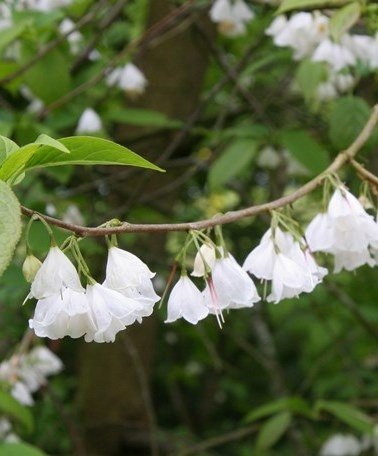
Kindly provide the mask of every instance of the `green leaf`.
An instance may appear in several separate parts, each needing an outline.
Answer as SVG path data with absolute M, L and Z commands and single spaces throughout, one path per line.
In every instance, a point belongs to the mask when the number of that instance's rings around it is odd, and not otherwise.
M 125 147 L 108 140 L 102 138 L 87 136 L 74 136 L 60 139 L 59 142 L 70 154 L 49 145 L 32 143 L 22 147 L 5 160 L 0 168 L 0 179 L 7 181 L 14 184 L 23 173 L 34 168 L 65 165 L 126 165 L 146 168 L 159 171 L 163 171 L 162 169 L 136 154 Z
M 354 24 L 356 23 L 360 16 L 361 10 L 360 3 L 356 1 L 337 10 L 331 18 L 329 24 L 329 28 L 331 36 L 337 42 L 343 34 Z
M 0 136 L 0 164 L 10 155 L 20 148 L 19 147 L 15 142 L 4 136 Z
M 10 418 L 21 424 L 27 433 L 31 432 L 33 428 L 33 418 L 31 413 L 29 409 L 25 406 L 21 404 L 14 398 L 9 394 L 2 390 L 0 390 L 0 412 Z
M 306 401 L 299 397 L 292 397 L 282 398 L 261 406 L 255 409 L 248 413 L 244 421 L 247 423 L 250 423 L 270 415 L 275 414 L 282 411 L 288 411 L 300 414 L 308 417 L 313 418 L 313 413 Z
M 317 174 L 323 171 L 330 163 L 329 157 L 327 151 L 305 130 L 286 130 L 281 133 L 281 139 L 282 143 L 298 161 L 314 174 Z
M 15 248 L 21 234 L 21 214 L 20 205 L 18 200 L 8 185 L 4 182 L 0 180 L 0 276 L 1 276 L 12 259 Z
M 225 148 L 220 157 L 215 160 L 210 169 L 208 178 L 210 187 L 213 190 L 219 188 L 236 176 L 247 167 L 250 166 L 252 160 L 256 154 L 257 146 L 257 142 L 252 139 L 235 139 L 229 146 Z
M 347 424 L 356 430 L 362 433 L 372 433 L 375 425 L 372 419 L 357 408 L 349 404 L 335 401 L 326 401 L 322 400 L 317 402 L 315 406 L 315 412 L 325 411 L 331 414 L 337 418 L 341 421 Z
M 265 450 L 272 447 L 285 433 L 289 427 L 291 423 L 292 419 L 292 415 L 288 412 L 282 412 L 277 414 L 265 422 L 260 431 L 257 437 L 256 447 L 261 450 Z
M 369 106 L 362 98 L 351 96 L 346 96 L 340 98 L 334 102 L 330 115 L 329 122 L 329 133 L 330 139 L 334 146 L 339 150 L 347 149 L 352 143 L 360 133 L 370 116 L 371 110 Z M 377 141 L 377 129 L 375 129 L 373 134 L 367 144 L 368 149 Z
M 44 452 L 33 446 L 26 443 L 0 443 L 0 456 L 48 456 Z
M 327 7 L 336 7 L 345 4 L 347 0 L 284 0 L 281 4 L 276 14 L 281 14 L 285 12 L 298 9 L 298 10 L 307 9 Z
M 181 121 L 169 118 L 162 113 L 157 111 L 138 108 L 127 108 L 123 109 L 117 108 L 108 111 L 104 116 L 104 118 L 112 121 L 125 123 L 132 125 L 145 126 L 161 128 L 180 128 L 184 125 Z
M 57 48 L 39 59 L 37 64 L 33 65 L 30 69 L 25 72 L 22 78 L 35 96 L 48 104 L 58 99 L 70 90 L 71 82 L 69 71 L 69 65 L 62 53 Z M 32 58 L 36 51 L 34 48 L 28 49 L 25 44 L 22 55 L 23 58 L 21 63 L 26 64 Z
M 40 144 L 50 146 L 61 151 L 65 153 L 70 153 L 70 152 L 62 143 L 57 140 L 56 140 L 45 134 L 41 134 L 36 140 L 35 142 L 36 144 Z
M 314 62 L 308 59 L 305 59 L 300 63 L 298 67 L 295 75 L 295 79 L 297 84 L 304 96 L 306 101 L 308 102 L 312 101 L 315 97 L 318 88 L 320 84 L 326 81 L 328 77 L 328 72 L 326 64 L 321 62 Z
M 30 20 L 25 20 L 15 24 L 8 28 L 2 29 L 0 32 L 0 50 L 2 50 L 6 47 L 21 35 L 27 26 L 30 22 Z

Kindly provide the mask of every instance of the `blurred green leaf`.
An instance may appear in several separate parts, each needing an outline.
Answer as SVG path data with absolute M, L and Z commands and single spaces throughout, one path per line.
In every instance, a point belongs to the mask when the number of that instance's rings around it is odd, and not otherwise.
M 283 146 L 289 150 L 292 155 L 310 171 L 314 174 L 322 172 L 330 163 L 329 157 L 327 151 L 311 136 L 307 130 L 283 130 L 280 136 Z
M 0 443 L 0 456 L 48 456 L 39 449 L 33 446 L 26 443 Z
M 329 22 L 329 29 L 331 37 L 337 42 L 343 34 L 354 24 L 356 23 L 360 16 L 361 12 L 361 7 L 359 1 L 355 1 L 351 3 L 344 6 L 335 12 L 332 16 Z
M 31 432 L 33 428 L 33 418 L 31 413 L 29 409 L 25 406 L 21 404 L 7 392 L 0 390 L 0 412 L 6 416 L 12 419 L 21 424 L 27 433 Z M 3 454 L 0 452 L 1 456 Z
M 367 415 L 357 408 L 347 403 L 340 402 L 334 401 L 330 401 L 320 400 L 315 405 L 315 412 L 325 411 L 339 419 L 341 421 L 347 424 L 356 430 L 362 433 L 372 433 L 375 425 L 374 421 Z
M 2 275 L 12 258 L 13 254 L 21 233 L 21 218 L 20 203 L 8 185 L 4 181 L 0 181 L 0 276 Z
M 220 156 L 212 164 L 209 173 L 208 179 L 211 190 L 214 190 L 222 186 L 235 177 L 248 166 L 250 166 L 252 161 L 256 154 L 258 143 L 252 139 L 235 139 L 223 150 Z
M 65 153 L 70 153 L 70 152 L 62 143 L 57 140 L 56 140 L 45 134 L 41 134 L 35 141 L 36 144 L 40 144 L 53 147 L 53 148 L 61 151 Z
M 57 48 L 44 56 L 34 65 L 23 74 L 22 79 L 27 85 L 35 97 L 39 98 L 45 103 L 49 104 L 66 94 L 70 90 L 71 82 L 71 78 L 69 72 L 69 66 L 65 57 Z M 36 49 L 32 48 L 28 49 L 25 44 L 23 48 L 21 64 L 25 64 L 35 55 Z
M 326 81 L 328 77 L 328 72 L 326 64 L 319 62 L 314 62 L 308 59 L 304 59 L 299 65 L 296 71 L 295 76 L 295 80 L 308 103 L 312 101 L 316 98 L 317 91 L 320 84 Z
M 300 10 L 314 8 L 330 7 L 334 6 L 335 7 L 345 4 L 345 1 L 349 0 L 283 0 L 277 12 L 279 14 L 289 11 L 298 9 Z
M 248 413 L 244 421 L 250 423 L 270 415 L 275 414 L 282 411 L 288 411 L 300 414 L 309 417 L 313 417 L 312 410 L 309 406 L 306 401 L 299 397 L 289 397 L 287 398 L 282 398 L 272 402 L 263 405 L 255 409 Z
M 291 413 L 287 412 L 282 412 L 275 415 L 264 423 L 257 437 L 256 447 L 261 450 L 265 450 L 275 445 L 278 441 L 285 433 L 288 429 L 291 423 L 292 419 Z
M 334 146 L 339 150 L 343 150 L 350 146 L 362 130 L 369 118 L 372 111 L 366 101 L 361 98 L 353 96 L 346 96 L 340 98 L 334 102 L 330 115 L 329 122 L 329 133 L 330 139 Z M 377 142 L 377 127 L 373 134 L 365 147 L 370 147 Z
M 161 128 L 180 128 L 184 125 L 181 121 L 169 118 L 162 113 L 157 111 L 138 108 L 126 108 L 124 109 L 119 108 L 113 109 L 104 114 L 104 118 L 112 121 L 125 123 L 132 125 L 147 126 Z

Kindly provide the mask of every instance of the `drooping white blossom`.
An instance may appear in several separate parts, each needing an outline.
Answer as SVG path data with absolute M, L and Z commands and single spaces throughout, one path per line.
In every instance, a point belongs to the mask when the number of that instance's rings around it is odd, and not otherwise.
M 94 331 L 88 331 L 85 335 L 85 341 L 90 342 L 94 341 L 99 343 L 108 342 L 114 342 L 117 333 L 135 322 L 138 316 L 137 312 L 141 310 L 141 304 L 136 300 L 129 298 L 118 292 L 98 283 L 87 285 L 86 292 L 88 302 L 90 315 L 94 325 Z
M 326 268 L 321 268 L 307 249 L 294 240 L 293 236 L 288 233 L 283 232 L 277 227 L 275 230 L 269 229 L 264 235 L 259 245 L 253 249 L 247 257 L 243 265 L 243 269 L 249 272 L 258 278 L 271 281 L 271 292 L 267 297 L 267 301 L 276 303 L 283 299 L 295 297 L 304 292 L 308 293 L 312 291 L 318 283 L 320 283 L 327 272 Z
M 235 37 L 244 34 L 246 31 L 246 24 L 252 20 L 255 15 L 253 12 L 243 0 L 215 0 L 209 12 L 210 19 L 214 22 L 218 24 L 219 31 L 226 36 L 231 37 Z
M 113 70 L 107 77 L 107 82 L 109 86 L 117 86 L 131 95 L 138 95 L 142 94 L 145 90 L 147 85 L 147 80 L 141 70 L 132 63 L 128 63 L 123 67 L 118 67 Z
M 327 38 L 319 43 L 318 47 L 315 50 L 311 58 L 314 61 L 322 62 L 326 62 L 332 70 L 339 71 L 348 66 L 353 66 L 356 62 L 356 58 L 350 50 L 346 46 L 341 43 L 334 42 L 330 39 Z
M 366 212 L 362 205 L 355 196 L 348 191 L 345 186 L 339 186 L 335 191 L 329 202 L 326 213 L 317 215 L 310 223 L 306 230 L 306 240 L 312 252 L 321 251 L 332 254 L 335 259 L 334 272 L 338 272 L 343 269 L 352 270 L 364 264 L 372 266 L 376 263 L 371 251 L 378 243 L 378 226 L 373 217 Z
M 164 323 L 170 323 L 175 321 L 180 318 L 183 318 L 191 324 L 196 324 L 203 319 L 209 314 L 209 310 L 204 301 L 204 297 L 202 293 L 190 279 L 187 275 L 182 275 L 173 288 L 168 299 L 167 310 L 167 318 Z
M 39 299 L 50 297 L 61 294 L 64 289 L 67 288 L 77 292 L 83 292 L 84 290 L 80 282 L 80 279 L 75 267 L 64 253 L 56 246 L 51 247 L 47 256 L 36 274 L 31 286 L 29 297 L 33 297 Z
M 360 454 L 362 450 L 362 446 L 360 441 L 354 436 L 349 434 L 335 434 L 328 439 L 322 446 L 320 450 L 319 456 L 356 456 Z
M 231 254 L 228 253 L 224 256 L 216 260 L 211 272 L 211 281 L 208 281 L 204 292 L 205 301 L 211 313 L 219 314 L 222 310 L 229 309 L 234 309 L 246 307 L 252 307 L 254 303 L 261 301 L 253 281 L 237 262 Z
M 91 108 L 86 108 L 81 115 L 78 122 L 76 129 L 76 134 L 82 134 L 95 133 L 101 131 L 103 128 L 102 120 L 95 110 Z
M 58 293 L 41 299 L 37 302 L 33 318 L 29 320 L 29 327 L 34 329 L 35 334 L 39 337 L 47 337 L 51 339 L 58 339 L 67 336 L 74 338 L 80 337 L 88 333 L 93 333 L 95 330 L 94 322 L 89 311 L 89 306 L 87 296 L 84 292 L 78 292 L 66 287 Z
M 209 243 L 205 243 L 201 245 L 201 246 L 195 257 L 194 262 L 192 276 L 197 277 L 203 277 L 214 267 L 216 260 L 216 247 Z

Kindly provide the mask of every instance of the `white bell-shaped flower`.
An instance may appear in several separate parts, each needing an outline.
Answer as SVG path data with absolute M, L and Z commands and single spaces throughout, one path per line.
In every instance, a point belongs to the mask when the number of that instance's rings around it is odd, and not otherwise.
M 73 338 L 77 338 L 82 336 L 88 332 L 93 332 L 95 328 L 94 323 L 89 312 L 89 307 L 87 297 L 84 292 L 77 292 L 69 288 L 64 288 L 60 293 L 41 299 L 37 302 L 33 318 L 29 320 L 29 327 L 33 329 L 36 335 L 40 337 L 47 337 L 51 339 L 57 339 L 69 336 Z
M 249 276 L 236 261 L 231 254 L 227 253 L 225 257 L 216 260 L 215 264 L 211 272 L 211 283 L 208 282 L 204 291 L 204 295 L 206 304 L 209 308 L 211 313 L 219 314 L 223 309 L 233 309 L 247 307 L 252 307 L 254 303 L 259 301 L 260 299 L 255 286 L 252 280 Z
M 107 82 L 109 86 L 117 86 L 128 93 L 132 95 L 138 95 L 142 94 L 145 90 L 148 83 L 146 78 L 140 69 L 132 63 L 128 63 L 123 67 L 116 68 L 109 74 L 107 78 Z
M 76 129 L 76 133 L 81 134 L 95 133 L 101 131 L 103 128 L 102 120 L 95 110 L 91 108 L 86 108 L 83 112 L 80 118 Z
M 209 12 L 210 19 L 219 25 L 219 31 L 226 36 L 231 37 L 235 37 L 244 34 L 246 31 L 246 24 L 253 19 L 255 15 L 253 12 L 243 0 L 236 0 L 232 2 L 229 0 L 215 0 Z
M 326 62 L 334 71 L 339 71 L 348 66 L 352 66 L 356 64 L 356 57 L 347 47 L 341 43 L 334 42 L 327 38 L 320 42 L 320 43 L 315 50 L 311 58 L 314 61 L 322 62 Z
M 108 342 L 114 342 L 117 333 L 133 323 L 138 318 L 137 312 L 141 310 L 141 305 L 138 301 L 128 298 L 119 292 L 106 287 L 98 283 L 88 285 L 86 291 L 91 319 L 93 321 L 95 330 L 89 331 L 85 334 L 85 341 L 88 342 L 94 341 L 99 343 Z
M 83 292 L 84 290 L 80 282 L 80 279 L 75 267 L 67 257 L 57 246 L 51 247 L 47 256 L 42 265 L 36 274 L 31 286 L 29 297 L 33 297 L 39 299 L 50 297 L 58 295 L 66 288 L 79 292 Z
M 360 455 L 363 450 L 363 446 L 361 442 L 354 436 L 349 434 L 335 434 L 328 439 L 321 447 L 319 455 L 322 456 L 356 456 Z
M 117 291 L 130 287 L 136 287 L 142 284 L 143 280 L 147 279 L 149 280 L 156 275 L 150 270 L 146 264 L 135 255 L 127 251 L 114 246 L 111 246 L 108 251 L 108 257 L 106 269 L 106 286 Z
M 186 275 L 182 275 L 173 288 L 170 294 L 167 306 L 167 318 L 164 323 L 170 323 L 175 321 L 180 318 L 183 318 L 192 324 L 196 324 L 208 315 L 209 311 L 204 302 L 204 298 L 202 293 Z
M 209 243 L 205 243 L 201 245 L 201 246 L 195 257 L 194 262 L 192 276 L 197 277 L 203 277 L 214 267 L 216 259 L 216 247 Z

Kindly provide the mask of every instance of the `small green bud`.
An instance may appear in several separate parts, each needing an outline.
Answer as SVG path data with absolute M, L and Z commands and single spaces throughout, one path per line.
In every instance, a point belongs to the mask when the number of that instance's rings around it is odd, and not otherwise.
M 31 283 L 34 279 L 36 275 L 42 264 L 40 260 L 33 255 L 28 255 L 25 260 L 22 267 L 22 271 L 25 278 L 27 282 Z

